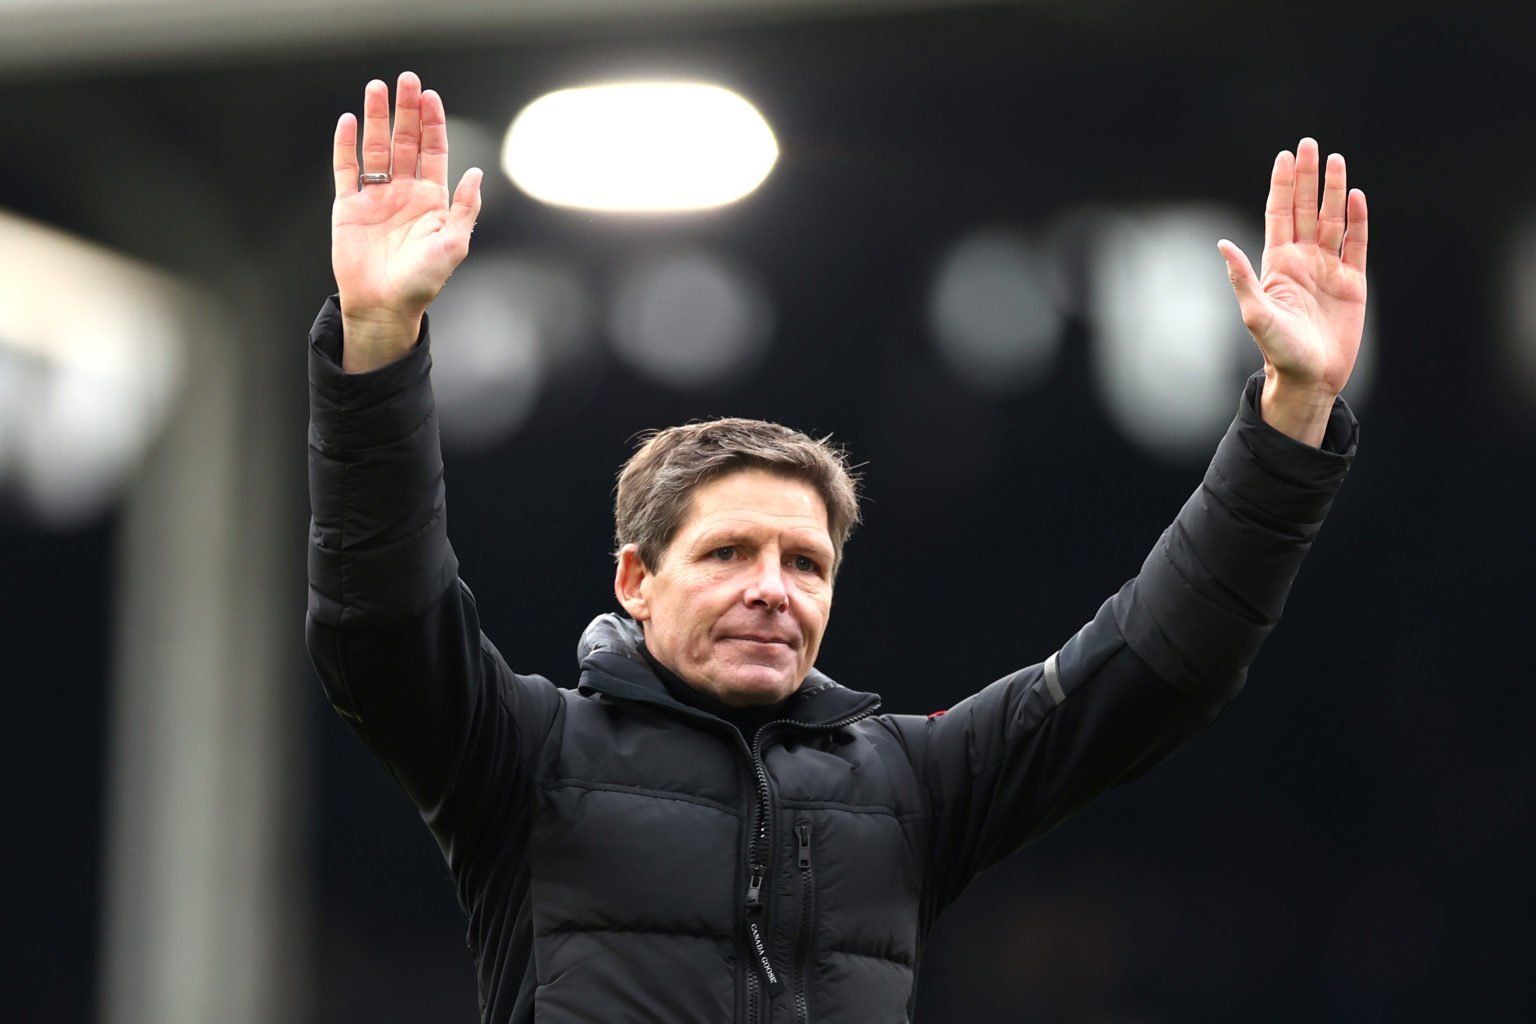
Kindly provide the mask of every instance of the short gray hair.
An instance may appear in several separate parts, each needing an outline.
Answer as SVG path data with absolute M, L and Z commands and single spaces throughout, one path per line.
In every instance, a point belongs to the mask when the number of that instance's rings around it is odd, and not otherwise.
M 618 548 L 633 542 L 646 569 L 655 571 L 665 550 L 690 512 L 693 490 L 706 483 L 739 470 L 758 469 L 807 483 L 819 494 L 825 504 L 834 552 L 833 573 L 840 566 L 844 544 L 860 519 L 858 481 L 845 452 L 827 437 L 818 439 L 780 424 L 754 419 L 724 418 L 642 433 L 636 450 L 619 472 L 615 500 L 615 538 Z

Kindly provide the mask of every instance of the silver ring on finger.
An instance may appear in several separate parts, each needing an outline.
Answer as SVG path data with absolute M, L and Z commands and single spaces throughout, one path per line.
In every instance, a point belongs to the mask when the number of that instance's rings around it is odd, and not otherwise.
M 392 179 L 392 174 L 386 170 L 381 172 L 366 172 L 359 175 L 359 182 L 360 186 L 364 186 L 372 184 L 388 184 Z

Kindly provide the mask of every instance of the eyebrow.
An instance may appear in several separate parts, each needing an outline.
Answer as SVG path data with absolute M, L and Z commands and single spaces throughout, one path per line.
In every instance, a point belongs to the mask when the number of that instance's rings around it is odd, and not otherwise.
M 738 523 L 707 529 L 699 534 L 692 546 L 695 550 L 712 550 L 723 546 L 756 545 L 765 534 L 778 535 L 776 531 L 743 529 Z M 787 551 L 811 554 L 829 560 L 835 557 L 833 545 L 815 538 L 799 536 L 798 529 L 790 533 L 785 547 Z

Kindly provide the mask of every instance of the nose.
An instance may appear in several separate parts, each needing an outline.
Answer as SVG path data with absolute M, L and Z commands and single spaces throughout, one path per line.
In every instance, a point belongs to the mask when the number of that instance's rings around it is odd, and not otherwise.
M 787 610 L 788 592 L 777 556 L 760 558 L 754 568 L 752 577 L 744 595 L 746 602 L 752 607 L 781 612 Z

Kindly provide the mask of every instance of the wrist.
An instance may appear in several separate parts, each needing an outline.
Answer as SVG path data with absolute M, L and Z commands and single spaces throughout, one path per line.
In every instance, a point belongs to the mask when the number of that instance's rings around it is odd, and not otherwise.
M 361 373 L 380 368 L 401 358 L 414 348 L 420 335 L 424 310 L 411 313 L 379 307 L 349 309 L 344 298 L 341 303 L 343 332 L 341 365 L 345 373 Z
M 1292 380 L 1270 366 L 1266 366 L 1264 383 L 1260 396 L 1260 416 L 1270 426 L 1292 438 L 1314 447 L 1320 447 L 1337 397 L 1337 392 L 1321 383 Z

